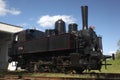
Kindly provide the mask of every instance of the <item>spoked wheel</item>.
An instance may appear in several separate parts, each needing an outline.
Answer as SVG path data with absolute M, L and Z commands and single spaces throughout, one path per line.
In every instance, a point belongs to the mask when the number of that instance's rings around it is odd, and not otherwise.
M 34 72 L 34 65 L 30 65 L 26 67 L 26 70 L 29 72 Z
M 83 73 L 84 69 L 79 67 L 80 68 L 76 68 L 75 70 L 77 74 L 79 74 Z

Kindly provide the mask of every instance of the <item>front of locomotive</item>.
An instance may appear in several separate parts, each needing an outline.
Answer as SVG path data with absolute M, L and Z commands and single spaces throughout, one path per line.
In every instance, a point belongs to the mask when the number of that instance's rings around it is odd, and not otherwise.
M 102 37 L 98 36 L 97 35 L 95 31 L 94 32 L 95 27 L 94 26 L 90 26 L 88 29 L 88 7 L 87 6 L 83 6 L 81 7 L 82 13 L 83 24 L 82 35 L 81 33 L 83 40 L 84 38 L 85 43 L 84 41 L 85 45 L 84 43 L 84 54 L 85 54 L 87 59 L 86 62 L 85 68 L 89 70 L 100 70 L 102 65 L 103 57 L 102 41 Z
M 102 50 L 103 52 L 102 47 L 102 37 L 98 36 L 97 35 L 94 30 L 90 27 L 89 28 L 84 30 L 80 30 L 78 33 L 78 37 L 77 40 L 78 38 L 77 44 L 78 48 L 77 52 L 80 54 L 79 57 L 79 65 L 83 67 L 83 69 L 92 70 L 100 70 L 102 65 L 103 57 L 103 55 Z
M 84 70 L 100 70 L 102 65 L 103 58 L 102 47 L 102 37 L 98 36 L 97 35 L 94 30 L 95 27 L 94 26 L 90 26 L 88 29 L 88 7 L 86 6 L 82 6 L 81 8 L 82 12 L 82 16 L 83 26 L 82 30 L 81 30 L 77 32 L 76 41 L 76 53 L 71 54 L 71 60 L 73 67 L 75 67 L 77 71 L 82 72 Z

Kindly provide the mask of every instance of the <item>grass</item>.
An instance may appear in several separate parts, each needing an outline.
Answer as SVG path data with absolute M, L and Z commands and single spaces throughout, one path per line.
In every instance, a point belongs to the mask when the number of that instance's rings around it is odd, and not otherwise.
M 107 60 L 107 64 L 108 63 L 113 65 L 108 65 L 106 70 L 105 67 L 106 66 L 102 66 L 101 72 L 108 73 L 120 73 L 120 59 L 114 59 L 116 60 L 109 59 L 111 60 Z
M 76 74 L 69 74 L 57 73 L 51 73 L 53 74 L 49 73 L 37 73 L 39 74 L 36 73 L 29 76 L 33 76 L 46 77 L 54 77 L 67 78 L 92 78 L 90 77 L 95 78 L 95 76 L 94 75 L 90 75 L 88 74 L 84 75 L 80 74 L 82 75 Z

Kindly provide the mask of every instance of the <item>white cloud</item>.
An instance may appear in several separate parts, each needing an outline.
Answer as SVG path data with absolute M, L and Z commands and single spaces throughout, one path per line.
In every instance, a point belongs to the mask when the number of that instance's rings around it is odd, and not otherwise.
M 111 55 L 116 53 L 116 51 L 110 51 L 107 53 Z
M 112 54 L 116 54 L 116 51 L 110 51 L 102 53 L 105 55 L 111 55 L 112 57 Z
M 56 15 L 52 16 L 48 15 L 45 15 L 41 17 L 40 18 L 37 22 L 41 27 L 49 27 L 49 28 L 54 26 L 56 20 L 57 21 L 59 19 L 61 19 L 67 23 L 67 24 L 75 22 L 77 20 L 75 18 L 69 15 Z
M 7 4 L 6 4 L 5 0 L 0 0 L 0 16 L 4 16 L 8 14 L 17 15 L 18 15 L 22 12 L 14 8 L 7 8 Z
M 16 25 L 23 27 L 25 29 L 35 29 L 39 30 L 39 29 L 36 24 L 23 23 L 21 23 Z
M 17 25 L 23 27 L 27 27 L 31 25 L 27 23 L 19 23 L 21 24 L 17 24 Z
M 0 0 L 0 15 L 3 16 L 1 15 L 6 15 L 6 5 L 4 1 L 2 0 Z
M 18 15 L 22 12 L 14 8 L 10 8 L 12 9 L 8 9 L 7 12 L 12 14 L 14 15 Z

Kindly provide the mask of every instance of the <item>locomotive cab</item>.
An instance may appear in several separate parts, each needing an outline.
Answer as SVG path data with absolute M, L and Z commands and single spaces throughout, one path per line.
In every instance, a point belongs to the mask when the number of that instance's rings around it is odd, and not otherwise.
M 40 37 L 44 37 L 44 32 L 38 30 L 32 29 L 26 29 L 28 30 L 24 30 L 20 32 L 13 34 L 12 44 L 10 48 L 9 46 L 9 50 L 8 54 L 9 56 L 13 56 L 18 54 L 18 52 L 16 48 L 16 44 L 18 44 L 22 42 L 23 43 L 24 43 L 31 40 L 39 39 Z M 22 47 L 19 47 L 19 49 L 22 49 Z
M 31 40 L 36 39 L 37 39 L 44 36 L 44 32 L 33 29 L 28 29 L 23 31 L 22 31 L 15 34 L 14 35 L 13 37 L 14 41 L 22 42 Z

